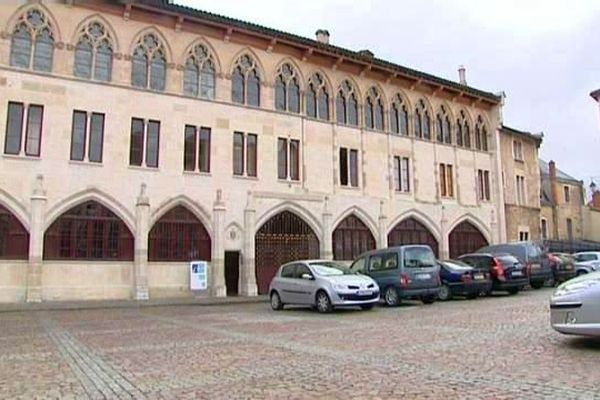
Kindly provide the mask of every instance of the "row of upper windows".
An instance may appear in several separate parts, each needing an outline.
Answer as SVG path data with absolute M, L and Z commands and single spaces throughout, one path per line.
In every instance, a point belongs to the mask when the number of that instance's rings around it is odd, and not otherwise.
M 455 119 L 444 105 L 440 106 L 435 116 L 425 99 L 419 99 L 413 110 L 401 93 L 396 94 L 388 108 L 384 103 L 382 93 L 375 85 L 369 89 L 362 108 L 356 88 L 349 79 L 343 80 L 334 96 L 334 101 L 322 73 L 312 74 L 302 94 L 298 73 L 291 63 L 285 63 L 278 69 L 275 81 L 275 110 L 293 113 L 303 113 L 312 118 L 328 121 L 332 119 L 331 104 L 335 105 L 335 119 L 337 123 L 383 131 L 430 140 L 484 151 L 488 150 L 488 129 L 481 114 L 477 116 L 474 126 L 463 109 Z M 47 16 L 39 8 L 29 8 L 18 20 L 12 32 L 10 66 L 45 72 L 52 72 L 54 45 L 53 28 Z M 73 73 L 76 77 L 109 82 L 112 78 L 113 50 L 113 39 L 107 27 L 100 21 L 92 20 L 80 30 L 77 43 L 74 47 L 74 62 Z M 131 58 L 131 85 L 136 87 L 159 91 L 166 90 L 167 59 L 165 45 L 156 33 L 148 32 L 137 40 Z M 183 75 L 183 93 L 189 96 L 211 99 L 215 99 L 216 73 L 214 56 L 204 44 L 197 44 L 187 55 Z M 231 101 L 236 103 L 259 107 L 261 86 L 263 79 L 256 61 L 250 54 L 244 54 L 236 60 L 231 75 Z

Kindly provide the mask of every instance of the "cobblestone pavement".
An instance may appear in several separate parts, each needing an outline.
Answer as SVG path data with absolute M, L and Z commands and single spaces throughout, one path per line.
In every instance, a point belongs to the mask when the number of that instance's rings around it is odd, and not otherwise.
M 600 399 L 600 341 L 562 336 L 550 329 L 548 303 L 551 289 L 521 293 L 516 296 L 497 296 L 472 301 L 462 300 L 426 306 L 416 303 L 392 309 L 380 307 L 371 311 L 345 310 L 322 316 L 308 309 L 292 309 L 274 313 L 266 303 L 217 306 L 187 306 L 69 311 L 45 311 L 0 313 L 0 398 L 185 399 L 385 399 L 389 398 L 498 399 L 521 398 Z

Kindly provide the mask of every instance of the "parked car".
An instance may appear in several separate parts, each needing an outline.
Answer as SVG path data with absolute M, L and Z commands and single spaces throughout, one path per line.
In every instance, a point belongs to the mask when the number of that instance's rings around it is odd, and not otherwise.
M 574 257 L 567 253 L 561 253 L 558 252 L 554 253 L 549 253 L 548 257 L 550 265 L 552 271 L 551 286 L 564 282 L 576 276 L 576 272 L 575 265 L 576 262 Z
M 492 284 L 488 268 L 477 269 L 459 260 L 444 260 L 438 262 L 440 266 L 440 277 L 442 285 L 438 294 L 438 299 L 444 301 L 449 300 L 454 296 L 464 296 L 470 299 L 476 298 L 483 292 L 488 292 Z
M 490 291 L 506 291 L 510 294 L 516 294 L 529 283 L 529 280 L 523 266 L 519 260 L 510 254 L 506 253 L 493 254 L 489 253 L 473 253 L 460 256 L 458 259 L 478 269 L 488 269 L 492 280 L 492 285 Z
M 286 305 L 307 305 L 314 306 L 319 312 L 324 313 L 332 311 L 335 307 L 358 306 L 365 310 L 369 310 L 379 302 L 379 288 L 376 282 L 369 277 L 352 272 L 344 265 L 335 261 L 323 260 L 306 260 L 290 262 L 281 266 L 272 280 L 269 287 L 269 291 L 271 307 L 275 310 L 281 310 Z
M 477 253 L 507 253 L 517 258 L 524 265 L 529 281 L 530 286 L 535 289 L 539 289 L 543 287 L 544 283 L 552 278 L 552 272 L 548 258 L 548 253 L 537 243 L 529 241 L 518 242 L 485 246 L 477 251 Z
M 600 252 L 588 251 L 575 253 L 573 255 L 576 261 L 576 273 L 579 277 L 579 275 L 586 274 L 591 272 L 600 271 Z
M 560 333 L 567 334 L 600 337 L 600 272 L 593 272 L 570 280 L 560 285 L 555 291 L 550 302 L 551 324 L 553 328 Z
M 406 245 L 390 248 L 374 250 L 365 253 L 358 257 L 351 266 L 350 270 L 372 277 L 380 287 L 386 305 L 391 306 L 399 305 L 403 299 L 419 299 L 426 304 L 432 304 L 437 298 L 440 287 L 439 267 L 437 263 L 433 252 L 429 246 L 423 245 Z

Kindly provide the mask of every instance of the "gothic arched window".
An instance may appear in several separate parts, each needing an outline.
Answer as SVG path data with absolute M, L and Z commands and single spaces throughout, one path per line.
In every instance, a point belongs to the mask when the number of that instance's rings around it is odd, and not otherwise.
M 380 93 L 375 87 L 372 87 L 367 94 L 365 105 L 365 126 L 370 129 L 374 129 L 383 131 L 385 129 L 384 122 L 384 108 Z
M 422 98 L 417 104 L 414 117 L 414 121 L 415 137 L 431 140 L 431 117 L 424 100 Z
M 478 115 L 477 122 L 475 126 L 475 133 L 476 149 L 479 150 L 488 151 L 488 133 L 485 124 L 481 115 Z
M 320 73 L 314 73 L 309 80 L 306 91 L 306 112 L 309 117 L 325 120 L 329 120 L 329 97 L 325 81 Z
M 248 55 L 239 56 L 232 73 L 232 101 L 236 103 L 245 104 L 253 106 L 260 106 L 260 78 L 257 65 L 254 59 Z
M 470 125 L 465 111 L 461 110 L 459 116 L 457 120 L 457 126 L 456 141 L 458 146 L 463 146 L 469 148 L 471 147 L 470 138 Z
M 445 106 L 442 105 L 436 117 L 437 133 L 436 137 L 438 142 L 441 143 L 452 144 L 452 128 L 450 118 Z
M 10 65 L 14 67 L 25 68 L 31 68 L 36 71 L 51 72 L 53 63 L 54 37 L 51 25 L 46 15 L 40 10 L 33 8 L 26 11 L 19 19 L 14 28 L 12 35 L 10 54 Z
M 133 52 L 132 59 L 132 85 L 138 87 L 161 91 L 165 90 L 166 74 L 167 61 L 166 60 L 166 54 L 164 46 L 155 33 L 147 33 L 140 38 Z
M 215 95 L 215 64 L 212 56 L 205 45 L 199 44 L 192 48 L 188 54 L 185 66 L 183 87 L 185 95 L 210 99 L 214 99 Z
M 300 87 L 298 83 L 297 73 L 291 64 L 285 63 L 279 68 L 275 83 L 275 107 L 277 110 L 298 113 L 300 112 Z
M 390 122 L 391 132 L 407 136 L 409 127 L 408 122 L 409 118 L 408 109 L 405 102 L 399 94 L 395 96 L 390 109 Z
M 75 47 L 74 66 L 74 75 L 81 78 L 92 79 L 106 82 L 111 81 L 113 53 L 113 42 L 108 31 L 104 25 L 98 22 L 91 22 L 81 29 L 78 42 Z
M 338 93 L 336 101 L 336 112 L 337 122 L 339 123 L 358 126 L 358 103 L 354 88 L 348 80 L 344 80 L 341 84 Z

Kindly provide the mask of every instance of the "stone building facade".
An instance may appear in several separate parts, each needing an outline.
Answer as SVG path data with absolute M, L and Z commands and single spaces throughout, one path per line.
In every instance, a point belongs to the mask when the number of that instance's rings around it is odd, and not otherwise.
M 319 31 L 315 41 L 161 1 L 43 1 L 6 1 L 0 3 L 0 127 L 0 212 L 0 302 L 82 299 L 116 299 L 190 295 L 188 261 L 198 259 L 209 262 L 208 296 L 263 294 L 278 264 L 299 257 L 348 259 L 367 249 L 401 243 L 429 243 L 442 258 L 506 239 L 500 165 L 500 98 L 496 95 L 377 59 L 368 51 L 356 52 L 329 45 L 327 31 Z
M 541 136 L 502 125 L 500 132 L 500 148 L 502 164 L 502 175 L 506 222 L 506 235 L 508 241 L 540 240 L 540 173 L 538 161 L 538 153 L 542 140 Z

